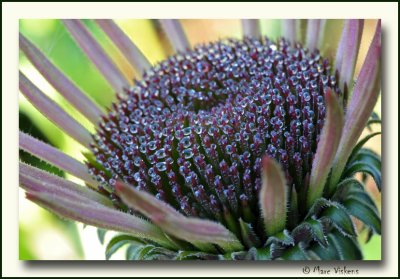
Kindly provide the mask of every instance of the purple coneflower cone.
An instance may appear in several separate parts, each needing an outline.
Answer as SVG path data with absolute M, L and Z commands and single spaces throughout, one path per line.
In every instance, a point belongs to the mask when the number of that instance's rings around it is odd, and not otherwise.
M 289 190 L 299 192 L 299 199 L 305 199 L 312 163 L 326 115 L 325 93 L 329 87 L 339 98 L 343 98 L 338 86 L 338 76 L 332 76 L 329 62 L 321 57 L 318 50 L 310 51 L 297 44 L 293 47 L 283 38 L 276 43 L 266 38 L 245 40 L 227 40 L 199 46 L 193 50 L 176 54 L 143 74 L 143 79 L 127 90 L 127 95 L 116 103 L 99 125 L 92 147 L 97 163 L 88 163 L 91 175 L 99 181 L 101 190 L 110 195 L 116 206 L 126 208 L 115 193 L 115 182 L 121 180 L 166 202 L 185 215 L 214 220 L 222 223 L 237 235 L 240 219 L 250 223 L 260 237 L 265 238 L 258 202 L 261 180 L 262 157 L 266 155 L 276 160 L 284 171 Z

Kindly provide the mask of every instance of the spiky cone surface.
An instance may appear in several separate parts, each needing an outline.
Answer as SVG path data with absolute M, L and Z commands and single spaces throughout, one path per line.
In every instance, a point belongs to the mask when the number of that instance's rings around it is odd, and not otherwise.
M 371 232 L 380 234 L 380 217 L 377 208 L 361 182 L 353 177 L 355 173 L 364 172 L 372 175 L 380 189 L 380 157 L 362 147 L 364 141 L 356 143 L 371 114 L 379 92 L 380 22 L 354 90 L 349 77 L 353 72 L 363 21 L 346 21 L 335 64 L 323 58 L 317 48 L 319 39 L 311 35 L 305 47 L 291 38 L 272 41 L 259 35 L 252 21 L 243 23 L 248 35 L 241 40 L 227 39 L 190 48 L 177 21 L 163 20 L 162 24 L 173 40 L 177 54 L 152 67 L 141 59 L 142 79 L 136 80 L 133 87 L 121 86 L 125 81 L 115 77 L 116 71 L 107 72 L 107 63 L 97 62 L 119 91 L 117 102 L 96 121 L 97 129 L 88 141 L 86 133 L 77 133 L 76 138 L 92 152 L 84 154 L 87 159 L 86 166 L 74 164 L 64 165 L 55 158 L 58 152 L 22 133 L 20 147 L 82 178 L 90 186 L 90 190 L 57 178 L 21 163 L 21 186 L 27 190 L 27 198 L 61 216 L 103 228 L 124 232 L 111 240 L 107 246 L 107 259 L 122 245 L 128 244 L 127 259 L 249 259 L 253 260 L 362 259 L 353 218 L 361 220 Z M 92 45 L 94 52 L 88 51 L 88 56 L 100 59 L 101 55 L 79 21 L 66 21 L 66 25 L 81 46 Z M 98 21 L 100 25 L 111 38 L 117 35 L 116 45 L 124 49 L 133 49 L 110 21 Z M 40 93 L 22 76 L 21 91 L 39 105 L 43 105 Z M 39 54 L 24 40 L 25 50 L 34 58 Z M 324 22 L 309 22 L 309 28 L 322 28 Z M 56 116 L 54 121 L 62 123 Z

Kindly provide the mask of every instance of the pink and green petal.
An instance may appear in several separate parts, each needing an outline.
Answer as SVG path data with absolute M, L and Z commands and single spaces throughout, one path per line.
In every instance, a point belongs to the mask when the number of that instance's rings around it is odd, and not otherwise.
M 325 100 L 327 107 L 327 114 L 321 135 L 313 161 L 310 179 L 310 185 L 308 190 L 307 203 L 307 207 L 310 208 L 315 201 L 322 196 L 328 175 L 331 169 L 333 161 L 337 151 L 342 132 L 344 119 L 343 110 L 335 93 L 329 88 L 325 94 Z
M 239 250 L 243 248 L 235 236 L 221 224 L 206 220 L 202 220 L 197 218 L 187 217 L 178 212 L 167 204 L 159 200 L 153 196 L 145 192 L 137 190 L 133 186 L 129 186 L 121 182 L 117 182 L 116 189 L 119 196 L 126 204 L 142 213 L 153 221 L 158 226 L 171 235 L 189 242 L 198 247 L 208 247 L 209 244 L 217 244 L 226 251 L 230 251 Z
M 259 196 L 259 201 L 264 224 L 264 228 L 268 236 L 271 236 L 284 230 L 286 222 L 287 198 L 287 186 L 285 176 L 280 165 L 273 159 L 265 155 L 262 161 L 262 185 Z

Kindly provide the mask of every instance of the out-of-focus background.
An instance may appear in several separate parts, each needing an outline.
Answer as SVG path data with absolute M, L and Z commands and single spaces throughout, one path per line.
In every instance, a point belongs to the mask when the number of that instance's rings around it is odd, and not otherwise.
M 25 199 L 24 191 L 20 189 L 19 202 L 19 260 L 105 260 L 105 247 L 98 241 L 96 228 L 60 219 Z M 20 20 L 20 32 L 33 42 L 56 65 L 99 104 L 105 107 L 111 105 L 115 95 L 112 89 L 94 66 L 74 42 L 64 27 L 60 20 Z M 20 129 L 56 147 L 79 160 L 83 160 L 79 145 L 43 116 L 19 93 L 19 125 Z M 116 22 L 128 35 L 152 63 L 157 63 L 173 53 L 158 23 L 153 20 L 117 20 Z M 241 26 L 239 20 L 180 20 L 192 46 L 228 37 L 241 38 Z M 94 131 L 93 126 L 86 120 L 56 92 L 30 63 L 21 51 L 19 68 L 28 78 L 69 113 L 91 131 Z M 83 20 L 107 52 L 115 61 L 124 74 L 132 81 L 136 73 L 92 20 Z M 322 52 L 333 58 L 341 32 L 343 20 L 329 20 L 326 27 L 327 33 Z M 355 75 L 357 76 L 373 36 L 377 20 L 366 20 Z M 365 259 L 376 260 L 381 259 L 381 237 L 375 236 L 366 244 L 361 244 Z M 20 160 L 81 183 L 76 179 L 20 150 Z M 281 34 L 281 25 L 279 20 L 261 20 L 262 34 L 276 40 Z M 381 154 L 381 137 L 375 137 L 368 143 L 368 147 Z M 380 195 L 376 190 L 373 180 L 369 179 L 367 185 L 380 208 Z M 111 259 L 124 259 L 124 251 L 120 250 Z M 381 104 L 380 99 L 375 110 L 381 116 Z M 107 233 L 106 240 L 111 237 L 113 233 Z M 360 234 L 363 243 L 366 235 Z

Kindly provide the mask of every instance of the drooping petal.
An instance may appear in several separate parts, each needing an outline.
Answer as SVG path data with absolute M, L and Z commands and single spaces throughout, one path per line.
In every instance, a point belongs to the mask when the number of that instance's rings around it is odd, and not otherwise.
M 336 60 L 335 65 L 336 69 L 340 74 L 340 78 L 339 82 L 341 90 L 344 90 L 345 84 L 349 90 L 352 86 L 353 77 L 360 44 L 363 30 L 363 19 L 355 19 L 353 20 L 347 20 L 345 21 L 343 29 L 336 56 Z
M 82 203 L 76 200 L 72 201 L 55 195 L 35 192 L 26 193 L 26 198 L 64 218 L 70 219 L 101 228 L 128 233 L 134 236 L 149 239 L 171 248 L 175 248 L 172 244 L 157 227 L 146 221 L 138 217 L 113 209 L 100 205 L 94 205 L 90 203 Z
M 178 19 L 160 19 L 160 22 L 170 41 L 176 53 L 177 52 L 184 52 L 190 49 L 190 44 Z
M 325 31 L 325 26 L 326 20 L 324 19 L 309 19 L 308 22 L 307 26 L 306 43 L 308 48 L 312 51 L 316 49 L 320 49 L 321 48 L 321 44 L 324 37 Z
M 284 19 L 282 22 L 282 36 L 289 41 L 292 45 L 297 41 L 299 40 L 298 31 L 299 27 L 299 23 L 297 19 Z
M 144 55 L 138 48 L 129 38 L 118 26 L 116 23 L 111 20 L 107 19 L 97 19 L 96 22 L 110 38 L 116 46 L 120 49 L 122 53 L 133 67 L 137 70 L 137 72 L 141 75 L 147 70 L 151 68 L 151 64 Z
M 97 192 L 86 187 L 79 185 L 55 175 L 46 172 L 37 168 L 28 165 L 20 161 L 19 166 L 19 172 L 20 182 L 27 191 L 42 191 L 50 194 L 75 196 L 73 197 L 78 198 L 85 198 L 108 206 L 112 206 L 111 200 Z
M 332 170 L 332 176 L 330 182 L 330 192 L 334 189 L 340 178 L 343 170 L 351 153 L 352 148 L 353 148 L 365 127 L 377 101 L 381 89 L 380 80 L 380 70 L 381 64 L 380 60 L 381 50 L 381 22 L 378 21 L 374 37 L 369 49 L 366 57 L 355 85 L 354 90 L 349 103 L 345 118 L 345 122 L 342 135 L 334 162 L 334 166 Z
M 26 98 L 44 115 L 62 129 L 69 135 L 84 146 L 89 148 L 89 145 L 92 140 L 90 133 L 79 123 L 68 114 L 57 104 L 37 88 L 25 75 L 20 72 L 19 75 L 19 86 L 21 91 Z
M 123 88 L 129 86 L 129 82 L 120 71 L 112 61 L 94 38 L 80 20 L 67 19 L 69 20 L 63 20 L 64 24 L 76 41 L 82 49 L 95 65 L 107 80 L 116 92 L 121 92 Z
M 261 36 L 261 28 L 260 23 L 258 19 L 243 19 L 241 20 L 242 24 L 243 36 L 245 37 L 260 38 Z
M 195 245 L 205 245 L 213 243 L 218 245 L 226 251 L 239 250 L 243 248 L 242 246 L 235 236 L 221 224 L 206 220 L 202 220 L 197 218 L 186 217 L 178 212 L 167 204 L 157 199 L 153 196 L 145 192 L 140 191 L 121 182 L 117 182 L 116 189 L 119 196 L 129 206 L 137 210 L 149 218 L 166 232 L 176 237 L 187 241 Z
M 47 58 L 43 53 L 26 38 L 21 33 L 19 36 L 20 48 L 36 68 L 57 91 L 62 95 L 80 112 L 90 121 L 95 124 L 99 121 L 101 116 L 103 113 L 99 106 L 97 105 L 84 93 L 51 62 Z
M 75 176 L 81 179 L 89 184 L 94 187 L 98 185 L 98 183 L 92 179 L 88 172 L 88 170 L 86 166 L 75 159 L 69 156 L 55 148 L 43 142 L 36 139 L 29 135 L 19 131 L 19 148 L 40 158 L 53 165 L 58 167 Z
M 341 136 L 343 125 L 343 110 L 335 93 L 334 94 L 329 87 L 325 95 L 327 110 L 327 114 L 315 156 L 313 161 L 307 199 L 307 207 L 310 208 L 314 201 L 322 196 L 327 177 L 331 169 L 334 158 L 336 154 Z
M 262 185 L 259 196 L 260 207 L 262 212 L 265 230 L 268 236 L 271 236 L 282 231 L 285 227 L 286 222 L 287 200 L 286 180 L 280 165 L 272 159 L 265 155 L 262 162 L 263 165 L 262 170 Z

